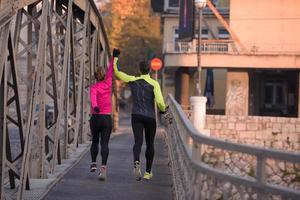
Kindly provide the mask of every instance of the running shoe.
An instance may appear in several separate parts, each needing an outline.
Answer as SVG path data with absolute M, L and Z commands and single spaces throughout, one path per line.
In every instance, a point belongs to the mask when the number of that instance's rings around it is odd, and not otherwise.
M 99 179 L 100 180 L 102 181 L 106 180 L 107 177 L 107 173 L 106 166 L 101 166 L 100 170 Z
M 140 162 L 139 161 L 135 161 L 134 166 L 134 175 L 137 181 L 140 181 L 142 178 L 141 169 Z
M 90 172 L 95 172 L 97 170 L 97 166 L 96 163 L 91 163 L 90 168 Z
M 153 173 L 151 172 L 152 173 L 145 172 L 143 177 L 144 178 L 142 179 L 149 180 L 153 178 Z

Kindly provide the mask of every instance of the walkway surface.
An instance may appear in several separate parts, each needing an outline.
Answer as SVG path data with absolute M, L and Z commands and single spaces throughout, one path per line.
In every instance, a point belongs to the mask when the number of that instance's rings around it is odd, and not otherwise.
M 132 147 L 133 141 L 133 137 L 131 129 L 128 125 L 129 121 L 127 118 L 126 126 L 122 125 L 122 126 L 118 134 L 109 141 L 110 153 L 108 163 L 108 179 L 104 182 L 97 179 L 97 173 L 89 173 L 90 155 L 89 153 L 86 154 L 80 163 L 71 170 L 66 175 L 50 192 L 45 199 L 48 200 L 80 200 L 84 199 L 89 200 L 117 200 L 122 199 L 127 200 L 155 200 L 167 200 L 172 199 L 171 194 L 171 176 L 168 165 L 167 152 L 162 131 L 158 131 L 155 142 L 156 152 L 153 167 L 154 178 L 149 181 L 135 181 L 132 170 L 133 164 Z M 145 163 L 144 155 L 145 149 L 145 143 L 141 155 L 141 161 L 143 165 L 143 172 L 145 169 L 144 163 Z M 100 161 L 100 157 L 98 157 L 98 162 Z

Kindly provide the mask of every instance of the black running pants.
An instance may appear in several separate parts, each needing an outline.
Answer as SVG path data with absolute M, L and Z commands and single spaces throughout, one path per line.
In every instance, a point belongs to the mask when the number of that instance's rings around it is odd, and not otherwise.
M 154 142 L 156 131 L 156 120 L 153 118 L 132 114 L 132 128 L 133 130 L 135 143 L 134 144 L 133 151 L 134 157 L 134 161 L 140 161 L 140 157 L 141 149 L 143 142 L 143 133 L 145 129 L 146 150 L 145 154 L 146 158 L 146 172 L 150 173 L 151 171 L 154 155 Z
M 99 150 L 99 139 L 101 139 L 101 149 L 102 165 L 106 165 L 109 152 L 109 148 L 108 145 L 110 137 L 112 130 L 112 119 L 110 115 L 95 114 L 91 116 L 90 123 L 90 127 L 92 135 L 92 141 L 91 150 L 90 148 L 91 154 L 92 162 L 96 162 L 97 157 Z

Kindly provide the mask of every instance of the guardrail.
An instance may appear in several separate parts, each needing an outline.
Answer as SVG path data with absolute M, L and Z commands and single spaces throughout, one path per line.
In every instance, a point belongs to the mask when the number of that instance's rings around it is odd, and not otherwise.
M 198 132 L 193 126 L 180 106 L 170 94 L 167 101 L 170 106 L 169 115 L 173 117 L 173 122 L 166 125 L 167 137 L 167 141 L 172 168 L 175 195 L 175 199 L 225 199 L 254 199 L 265 200 L 269 199 L 296 200 L 300 199 L 300 154 L 256 147 L 238 144 L 205 136 Z

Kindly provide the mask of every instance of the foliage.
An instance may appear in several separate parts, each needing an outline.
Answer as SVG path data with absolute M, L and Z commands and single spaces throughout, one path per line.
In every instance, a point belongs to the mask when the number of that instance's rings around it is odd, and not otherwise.
M 150 7 L 150 0 L 110 0 L 105 7 L 106 10 L 102 11 L 108 34 L 111 48 L 118 47 L 121 51 L 120 61 L 122 70 L 124 70 L 132 74 L 137 74 L 137 67 L 139 62 L 147 58 L 147 54 L 151 51 L 157 56 L 161 56 L 162 37 L 160 27 L 160 16 L 155 16 Z

